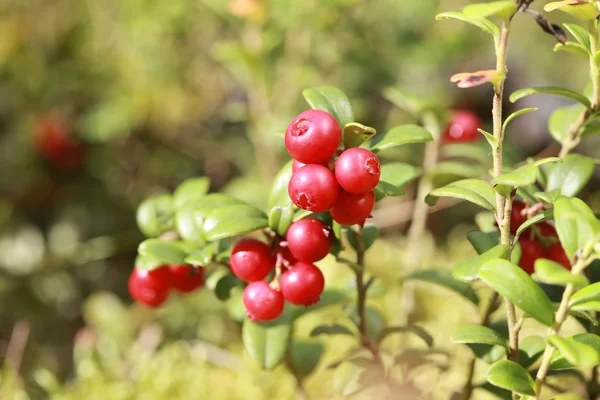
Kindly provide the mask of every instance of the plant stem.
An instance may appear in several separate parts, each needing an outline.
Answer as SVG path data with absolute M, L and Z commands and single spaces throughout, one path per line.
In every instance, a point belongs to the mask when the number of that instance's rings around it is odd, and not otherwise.
M 554 324 L 547 335 L 557 335 L 568 316 L 569 308 L 569 302 L 575 290 L 575 286 L 569 283 L 566 287 L 562 297 L 560 305 L 557 311 Z M 542 357 L 542 361 L 537 373 L 535 382 L 536 400 L 539 400 L 541 395 L 541 389 L 547 374 L 555 348 L 548 344 Z M 572 268 L 571 274 L 577 275 L 581 273 L 592 260 L 580 259 Z

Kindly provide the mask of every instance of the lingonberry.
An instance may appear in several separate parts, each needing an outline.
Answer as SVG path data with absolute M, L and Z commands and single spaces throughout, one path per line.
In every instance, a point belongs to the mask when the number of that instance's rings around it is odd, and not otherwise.
M 336 178 L 342 189 L 349 193 L 358 194 L 362 194 L 370 191 L 374 189 L 378 183 L 380 178 L 380 164 L 376 155 L 372 152 L 366 149 L 360 148 L 351 148 L 342 153 L 336 162 L 335 173 Z
M 321 110 L 307 110 L 298 115 L 290 124 L 286 130 L 285 139 L 285 145 L 290 155 L 296 160 L 305 164 L 319 164 L 326 163 L 329 158 L 334 154 L 342 138 L 342 132 L 340 126 L 333 116 Z
M 204 285 L 204 267 L 196 268 L 189 265 L 179 265 L 173 264 L 168 266 L 171 272 L 172 278 L 172 288 L 183 293 L 189 293 Z
M 247 314 L 250 319 L 254 321 L 269 321 L 277 318 L 282 313 L 284 306 L 284 298 L 281 292 L 272 288 L 267 282 L 261 281 L 257 281 L 249 284 L 245 289 L 243 295 L 243 303 L 247 311 Z
M 292 224 L 288 230 L 286 237 L 288 249 L 297 260 L 309 262 L 315 262 L 324 258 L 332 248 L 334 235 L 331 228 L 316 218 L 305 218 Z
M 323 274 L 320 269 L 311 263 L 303 262 L 298 262 L 282 275 L 280 281 L 281 291 L 285 300 L 293 304 L 308 306 L 317 303 L 323 291 L 325 283 Z
M 153 308 L 160 306 L 168 297 L 172 282 L 172 277 L 170 269 L 166 266 L 162 266 L 152 270 L 147 270 L 134 268 L 130 276 L 128 283 L 128 287 L 131 297 L 138 302 Z
M 536 260 L 544 256 L 544 248 L 538 241 L 523 238 L 519 238 L 519 242 L 521 246 L 522 253 L 519 265 L 523 270 L 530 274 L 534 273 L 534 265 Z
M 464 143 L 473 142 L 477 140 L 479 136 L 478 130 L 481 126 L 481 120 L 476 114 L 468 110 L 458 110 L 454 112 L 451 122 L 444 133 L 445 142 L 450 143 Z
M 556 230 L 554 226 L 546 222 L 544 222 L 537 225 L 539 230 L 539 232 L 542 236 L 547 237 L 553 237 L 558 238 L 558 236 Z
M 550 260 L 554 261 L 562 265 L 567 269 L 571 270 L 571 264 L 569 259 L 560 242 L 556 242 L 546 249 L 543 257 Z
M 346 225 L 363 224 L 364 222 L 370 215 L 375 203 L 375 198 L 372 192 L 358 195 L 349 193 L 344 191 L 341 191 L 337 200 L 330 211 L 332 218 L 341 225 Z
M 314 212 L 323 212 L 329 210 L 337 200 L 339 193 L 339 185 L 333 173 L 328 169 L 320 165 L 313 164 L 309 164 L 294 172 L 288 186 L 288 195 L 297 207 Z
M 36 123 L 34 130 L 34 140 L 37 151 L 52 163 L 56 167 L 60 169 L 73 169 L 79 166 L 83 159 L 83 149 L 81 143 L 69 135 L 69 130 L 63 118 L 53 115 L 47 115 L 40 118 Z
M 523 202 L 518 200 L 514 200 L 512 206 L 511 218 L 510 223 L 510 230 L 512 234 L 516 234 L 518 228 L 527 220 L 527 216 L 523 213 L 527 205 Z
M 239 278 L 247 282 L 259 281 L 265 278 L 274 268 L 276 260 L 268 245 L 260 241 L 253 239 L 243 239 L 236 244 L 232 251 L 230 259 L 230 266 L 233 273 Z

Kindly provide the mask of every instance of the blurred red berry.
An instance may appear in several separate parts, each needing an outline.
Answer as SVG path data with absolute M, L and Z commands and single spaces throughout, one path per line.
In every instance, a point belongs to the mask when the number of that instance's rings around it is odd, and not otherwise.
M 451 122 L 444 133 L 444 140 L 448 143 L 465 143 L 477 141 L 479 137 L 478 129 L 481 128 L 482 123 L 480 118 L 474 113 L 468 110 L 458 110 L 454 112 Z
M 233 273 L 239 278 L 247 282 L 259 281 L 265 278 L 273 269 L 276 263 L 276 259 L 268 245 L 260 241 L 253 239 L 243 239 L 234 246 L 230 259 L 230 266 Z
M 262 281 L 257 281 L 249 284 L 245 289 L 243 295 L 243 303 L 247 311 L 247 314 L 250 319 L 254 321 L 268 321 L 273 320 L 280 316 L 283 311 L 284 305 L 284 299 L 281 292 L 270 287 L 269 283 Z
M 571 271 L 571 264 L 569 259 L 560 242 L 556 242 L 549 247 L 545 252 L 543 257 L 558 263 Z
M 290 155 L 296 160 L 305 164 L 318 164 L 325 163 L 335 152 L 342 139 L 342 132 L 338 123 L 334 117 L 324 111 L 318 110 L 307 110 L 298 115 L 290 124 L 286 130 L 285 139 L 285 145 Z
M 527 216 L 523 212 L 527 205 L 523 202 L 518 200 L 514 200 L 512 206 L 511 218 L 510 223 L 510 232 L 515 235 L 519 227 L 527 220 Z
M 64 120 L 57 116 L 47 115 L 39 119 L 36 123 L 34 129 L 34 143 L 37 151 L 59 169 L 73 169 L 78 167 L 81 163 L 83 159 L 83 148 L 80 142 L 69 135 L 69 130 Z
M 204 282 L 204 267 L 195 268 L 189 265 L 169 265 L 172 277 L 172 288 L 183 293 L 189 293 L 203 286 Z
M 308 306 L 317 303 L 324 289 L 325 282 L 324 277 L 320 269 L 311 263 L 303 262 L 298 262 L 282 275 L 280 281 L 281 291 L 285 300 L 293 304 Z
M 381 170 L 379 160 L 375 154 L 367 149 L 359 148 L 352 148 L 343 152 L 337 160 L 335 168 L 335 174 L 336 178 L 343 190 L 350 193 L 357 194 L 362 194 L 373 190 L 379 182 Z
M 522 253 L 519 265 L 523 270 L 530 274 L 534 273 L 534 265 L 536 260 L 544 256 L 544 248 L 538 241 L 523 238 L 519 238 L 519 242 L 521 246 Z
M 130 294 L 134 300 L 147 306 L 154 308 L 160 306 L 168 297 L 172 282 L 172 275 L 170 270 L 167 266 L 162 266 L 152 270 L 147 270 L 134 268 L 130 276 L 128 283 L 128 287 Z

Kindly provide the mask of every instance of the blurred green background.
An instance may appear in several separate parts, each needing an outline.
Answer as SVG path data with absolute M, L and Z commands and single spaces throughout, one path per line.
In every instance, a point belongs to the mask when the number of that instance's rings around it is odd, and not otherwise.
M 340 382 L 327 364 L 338 360 L 352 345 L 352 339 L 320 339 L 327 350 L 316 371 L 304 380 L 304 394 L 296 389 L 297 381 L 284 364 L 271 372 L 260 371 L 242 350 L 239 323 L 239 296 L 222 303 L 207 289 L 189 296 L 172 296 L 168 304 L 156 312 L 132 304 L 126 285 L 142 235 L 135 226 L 135 208 L 144 197 L 161 190 L 171 190 L 186 177 L 210 176 L 213 191 L 226 191 L 259 206 L 265 205 L 270 181 L 288 158 L 280 135 L 294 115 L 306 108 L 300 92 L 307 86 L 336 85 L 349 95 L 358 121 L 382 131 L 397 124 L 414 122 L 414 118 L 382 97 L 382 89 L 389 86 L 455 108 L 473 109 L 490 125 L 491 86 L 459 91 L 447 78 L 457 72 L 494 68 L 492 40 L 475 28 L 454 21 L 434 21 L 437 12 L 461 9 L 467 1 L 439 0 L 166 0 L 0 0 L 0 357 L 3 366 L 0 378 L 0 399 L 251 399 L 337 398 Z M 542 32 L 529 15 L 517 15 L 510 43 L 508 93 L 520 87 L 551 84 L 581 91 L 587 79 L 587 65 L 568 53 L 553 53 L 554 38 Z M 418 320 L 451 355 L 450 368 L 424 370 L 414 379 L 428 397 L 444 399 L 462 383 L 466 354 L 449 345 L 447 335 L 455 325 L 474 318 L 472 306 L 442 289 L 419 285 Z M 405 238 L 414 188 L 409 187 L 404 198 L 384 202 L 374 216 L 386 235 L 368 254 L 368 269 L 382 277 L 387 291 L 372 302 L 391 324 L 401 309 L 399 277 L 402 272 Z M 473 226 L 473 208 L 463 205 L 438 211 L 424 242 L 425 265 L 445 266 L 472 252 L 463 235 Z M 508 133 L 516 161 L 535 154 L 551 144 L 546 121 L 551 110 L 564 103 L 554 98 L 534 97 L 521 100 L 519 107 L 540 107 L 539 111 L 517 119 Z M 304 338 L 318 322 L 344 321 L 344 312 L 334 307 L 304 316 L 294 334 Z M 352 275 L 328 258 L 322 264 L 329 285 L 344 287 Z M 69 152 L 57 154 L 41 136 L 49 131 L 65 134 Z M 389 157 L 420 164 L 420 150 L 410 147 Z M 600 145 L 586 142 L 585 151 L 593 155 Z M 540 10 L 545 2 L 536 1 L 532 8 Z M 595 205 L 600 197 L 588 191 Z

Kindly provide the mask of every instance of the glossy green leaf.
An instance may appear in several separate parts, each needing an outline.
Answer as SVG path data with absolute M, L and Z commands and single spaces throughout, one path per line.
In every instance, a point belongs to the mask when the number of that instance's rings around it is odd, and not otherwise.
M 291 324 L 291 313 L 286 309 L 282 315 L 274 321 L 268 322 L 254 322 L 246 318 L 243 323 L 242 330 L 242 338 L 246 351 L 262 368 L 269 369 L 273 368 L 282 361 L 287 352 L 288 348 L 292 325 Z
M 436 15 L 436 20 L 447 19 L 455 19 L 463 21 L 476 26 L 486 32 L 490 34 L 495 38 L 499 37 L 500 33 L 499 27 L 489 20 L 485 18 L 479 17 L 471 17 L 467 16 L 460 12 L 444 12 Z
M 535 396 L 534 382 L 533 379 L 527 370 L 520 365 L 514 362 L 506 360 L 502 360 L 493 364 L 489 369 L 487 375 L 487 380 L 492 384 L 496 386 L 522 395 L 531 396 Z
M 464 179 L 449 184 L 443 187 L 435 189 L 426 197 L 426 202 L 430 205 L 435 205 L 439 197 L 453 197 L 471 202 L 491 211 L 495 210 L 495 191 L 489 183 L 482 180 L 474 179 Z
M 380 333 L 377 338 L 377 343 L 381 343 L 385 338 L 392 334 L 397 333 L 411 333 L 423 340 L 427 345 L 427 346 L 432 348 L 434 339 L 428 332 L 421 327 L 414 325 L 410 325 L 408 326 L 394 326 L 383 329 Z
M 286 233 L 293 221 L 294 215 L 294 211 L 293 207 L 291 203 L 284 207 L 276 206 L 271 208 L 268 219 L 269 227 L 280 235 L 284 237 Z
M 169 241 L 158 239 L 148 239 L 139 244 L 138 251 L 140 255 L 159 261 L 165 264 L 184 264 L 187 253 L 185 248 L 182 244 L 182 242 Z
M 376 226 L 365 226 L 362 232 L 364 249 L 367 250 L 373 245 L 378 236 L 379 232 Z M 346 232 L 346 237 L 349 243 L 353 249 L 357 250 L 357 245 L 355 235 L 352 230 L 348 229 Z
M 600 282 L 597 282 L 583 288 L 573 294 L 569 302 L 569 306 L 572 307 L 574 306 L 592 302 L 600 302 Z
M 343 142 L 346 149 L 355 147 L 359 147 L 363 143 L 376 134 L 376 130 L 372 127 L 366 126 L 356 122 L 350 122 L 344 126 L 343 131 Z
M 151 270 L 157 268 L 163 265 L 161 261 L 156 259 L 152 257 L 137 255 L 135 261 L 134 265 L 136 269 Z
M 199 178 L 189 179 L 181 183 L 176 189 L 173 196 L 174 203 L 176 208 L 179 208 L 194 202 L 207 194 L 210 186 L 210 178 L 203 177 Z
M 302 340 L 303 341 L 294 340 L 289 349 L 290 361 L 289 363 L 292 370 L 297 376 L 305 377 L 311 374 L 316 368 L 320 360 L 325 348 L 322 344 L 314 341 Z
M 469 17 L 482 17 L 495 16 L 505 20 L 511 17 L 517 11 L 517 5 L 514 1 L 508 0 L 503 1 L 495 1 L 487 3 L 479 3 L 468 5 L 463 8 L 463 14 Z
M 535 281 L 522 269 L 518 266 L 506 260 L 496 259 L 484 263 L 479 270 L 479 275 L 480 279 L 503 296 L 512 302 L 519 308 L 543 324 L 548 326 L 552 326 L 554 319 L 554 312 L 551 301 Z
M 554 191 L 550 192 L 537 192 L 534 194 L 534 198 L 545 203 L 549 204 L 553 204 L 560 196 L 560 192 L 558 191 Z
M 535 94 L 543 94 L 554 95 L 563 97 L 571 99 L 576 101 L 588 108 L 591 107 L 590 100 L 585 96 L 581 94 L 565 88 L 553 87 L 548 86 L 546 87 L 526 88 L 520 89 L 512 93 L 509 98 L 510 102 L 514 102 L 524 97 Z
M 508 347 L 507 341 L 499 333 L 492 329 L 485 326 L 477 325 L 464 325 L 466 326 L 461 326 L 454 330 L 450 337 L 450 341 L 453 343 L 468 344 L 478 344 L 497 345 L 506 348 Z
M 342 128 L 355 120 L 351 104 L 347 96 L 339 88 L 328 86 L 324 86 L 306 89 L 302 92 L 305 99 L 312 108 L 324 111 L 334 116 Z
M 577 251 L 584 248 L 590 243 L 600 238 L 600 223 L 590 208 L 581 200 L 577 198 L 569 198 L 561 197 L 556 201 L 554 210 L 556 229 L 561 243 L 566 253 L 570 259 L 573 259 Z
M 580 287 L 589 284 L 589 281 L 584 276 L 571 274 L 571 272 L 562 266 L 562 265 L 548 259 L 542 258 L 536 260 L 535 265 L 536 279 L 545 283 L 563 286 L 570 284 Z
M 528 229 L 532 226 L 541 222 L 549 220 L 552 220 L 553 216 L 553 210 L 547 210 L 533 216 L 525 221 L 523 224 L 521 224 L 517 230 L 516 237 L 520 236 L 524 231 Z
M 199 266 L 207 266 L 212 260 L 214 256 L 216 251 L 215 246 L 209 245 L 202 249 L 195 252 L 187 256 L 184 261 L 188 264 Z
M 538 110 L 538 108 L 524 108 L 516 111 L 509 115 L 505 120 L 502 127 L 503 131 L 506 130 L 507 125 L 515 118 L 521 115 L 529 113 Z
M 417 280 L 436 284 L 447 288 L 461 295 L 475 304 L 479 304 L 479 299 L 471 287 L 466 283 L 456 280 L 452 275 L 451 271 L 444 269 L 431 269 L 427 270 L 421 270 L 413 273 L 405 277 L 404 280 Z
M 552 136 L 557 142 L 561 143 L 567 139 L 571 128 L 575 123 L 585 108 L 579 104 L 565 107 L 560 107 L 553 111 L 548 121 L 548 128 Z
M 558 161 L 561 159 L 555 157 L 538 160 L 536 161 L 518 168 L 511 172 L 503 174 L 493 179 L 491 182 L 495 189 L 499 193 L 508 198 L 515 187 L 517 188 L 530 186 L 536 182 L 538 175 L 538 167 L 543 164 Z
M 173 227 L 174 202 L 171 195 L 165 194 L 153 196 L 147 199 L 140 204 L 137 210 L 136 217 L 137 223 L 139 228 L 146 237 L 156 237 L 174 228 Z
M 560 10 L 569 14 L 577 18 L 585 21 L 589 21 L 595 19 L 599 13 L 593 4 L 583 0 L 565 0 L 563 1 L 550 2 L 544 6 L 544 11 L 550 12 L 556 10 Z
M 567 43 L 558 43 L 554 46 L 553 51 L 557 52 L 559 51 L 563 51 L 583 56 L 584 57 L 589 57 L 589 53 L 588 52 L 584 47 L 577 43 L 569 41 L 565 42 Z
M 355 335 L 351 330 L 346 327 L 342 325 L 336 324 L 332 324 L 328 325 L 320 325 L 316 327 L 311 331 L 310 336 L 313 337 L 321 335 L 346 335 L 354 337 Z
M 574 335 L 570 338 L 573 340 L 579 343 L 585 344 L 594 348 L 596 352 L 600 354 L 600 336 L 590 333 L 582 333 Z
M 465 282 L 470 282 L 474 281 L 478 279 L 478 273 L 480 264 L 478 263 L 479 257 L 477 256 L 473 256 L 462 260 L 455 264 L 452 270 L 452 274 L 454 278 L 460 281 Z
M 496 246 L 500 243 L 500 237 L 499 232 L 483 232 L 474 230 L 467 233 L 467 239 L 471 244 L 478 254 L 482 254 Z
M 274 179 L 269 193 L 268 205 L 270 209 L 277 206 L 284 207 L 291 202 L 288 192 L 288 187 L 292 174 L 292 169 L 293 159 L 284 165 Z
M 422 127 L 417 125 L 401 125 L 391 129 L 386 133 L 377 135 L 372 139 L 365 143 L 365 147 L 376 153 L 380 151 L 405 144 L 422 143 L 432 141 L 433 138 L 429 132 Z
M 541 356 L 544 352 L 546 347 L 546 341 L 540 336 L 527 336 L 529 337 L 522 338 L 519 343 L 519 364 L 526 368 L 531 367 Z
M 404 186 L 421 175 L 422 170 L 419 168 L 406 163 L 395 162 L 383 164 L 381 167 L 380 181 L 374 191 L 376 199 L 378 200 L 386 196 L 399 196 L 404 194 L 403 186 Z
M 243 204 L 221 207 L 212 211 L 206 218 L 204 222 L 204 226 L 205 238 L 210 241 L 250 232 L 268 227 L 268 218 L 262 211 L 250 205 Z
M 568 154 L 563 160 L 563 162 L 558 164 L 553 167 L 548 177 L 547 191 L 558 190 L 564 196 L 571 197 L 577 195 L 591 178 L 595 168 L 595 164 L 591 158 L 578 154 Z
M 177 210 L 175 217 L 175 227 L 180 236 L 185 240 L 192 241 L 201 246 L 205 245 L 204 233 L 203 228 L 204 218 L 210 209 L 197 208 L 191 205 L 189 205 Z
M 591 52 L 591 48 L 589 36 L 588 32 L 585 28 L 578 24 L 572 23 L 564 23 L 563 25 L 566 29 L 577 41 L 586 51 L 588 54 Z
M 600 363 L 600 355 L 595 348 L 589 345 L 571 340 L 566 339 L 558 336 L 548 336 L 547 339 L 548 343 L 555 347 L 559 352 L 571 365 L 581 367 L 587 368 L 595 366 Z

